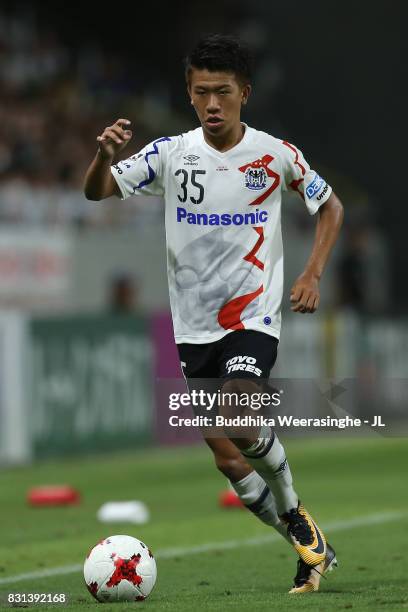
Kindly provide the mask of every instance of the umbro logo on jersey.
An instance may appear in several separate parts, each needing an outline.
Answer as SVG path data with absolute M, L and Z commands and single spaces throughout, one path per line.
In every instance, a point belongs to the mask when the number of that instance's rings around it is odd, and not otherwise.
M 197 160 L 201 158 L 200 157 L 192 154 L 185 156 L 183 156 L 183 159 L 188 160 L 183 164 L 186 165 L 198 165 Z

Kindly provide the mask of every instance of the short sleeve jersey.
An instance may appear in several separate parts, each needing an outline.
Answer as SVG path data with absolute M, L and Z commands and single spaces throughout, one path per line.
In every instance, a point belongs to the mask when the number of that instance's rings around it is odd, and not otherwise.
M 296 190 L 311 215 L 329 198 L 332 189 L 308 164 L 300 151 L 294 145 L 244 125 L 245 134 L 238 144 L 226 152 L 219 152 L 205 141 L 201 127 L 182 135 L 159 138 L 131 157 L 112 166 L 111 170 L 124 199 L 139 194 L 164 195 L 169 292 L 176 343 L 202 344 L 215 341 L 234 330 L 249 329 L 260 331 L 279 338 L 281 322 L 281 306 L 283 287 L 283 252 L 281 232 L 281 200 L 283 190 Z

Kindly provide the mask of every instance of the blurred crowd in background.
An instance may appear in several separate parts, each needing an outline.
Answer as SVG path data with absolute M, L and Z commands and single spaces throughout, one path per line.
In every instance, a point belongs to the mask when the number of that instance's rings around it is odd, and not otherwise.
M 62 43 L 49 25 L 41 23 L 35 11 L 28 7 L 18 12 L 0 13 L 0 85 L 2 92 L 0 104 L 0 219 L 2 223 L 18 223 L 30 225 L 87 225 L 96 226 L 130 222 L 135 206 L 99 205 L 90 203 L 83 197 L 82 188 L 84 172 L 96 151 L 96 136 L 115 119 L 119 109 L 139 118 L 140 123 L 133 125 L 135 137 L 131 147 L 136 149 L 153 139 L 154 135 L 142 107 L 146 106 L 146 99 L 138 97 L 132 73 L 122 60 L 103 50 L 103 46 L 85 45 L 74 48 Z M 149 200 L 149 206 L 143 206 L 142 222 L 160 210 L 161 202 Z
M 119 116 L 131 117 L 134 137 L 125 157 L 156 137 L 188 130 L 196 124 L 185 96 L 180 50 L 182 44 L 179 36 L 175 37 L 172 51 L 180 55 L 170 74 L 166 74 L 166 60 L 161 64 L 149 54 L 157 44 L 158 34 L 153 40 L 138 30 L 131 52 L 106 44 L 106 29 L 99 38 L 94 30 L 90 38 L 83 34 L 74 40 L 74 30 L 70 41 L 60 35 L 51 18 L 44 20 L 44 13 L 35 9 L 35 4 L 24 2 L 0 11 L 0 221 L 3 226 L 90 228 L 140 227 L 156 224 L 162 215 L 163 204 L 160 198 L 141 198 L 137 201 L 119 202 L 116 198 L 100 203 L 87 202 L 82 191 L 84 173 L 96 151 L 96 136 Z M 317 150 L 331 151 L 330 137 L 328 142 L 317 138 L 309 149 L 313 160 L 317 158 L 322 172 L 335 186 L 346 206 L 346 222 L 336 261 L 336 302 L 363 312 L 382 313 L 390 306 L 390 269 L 392 258 L 376 200 L 378 193 L 347 174 L 347 164 L 339 169 L 333 159 L 315 155 Z M 248 122 L 261 129 L 282 131 L 290 129 L 279 91 L 293 81 L 289 68 L 291 60 L 278 59 L 269 43 L 266 21 L 262 23 L 261 6 L 258 21 L 248 21 L 243 12 L 243 3 L 238 1 L 235 19 L 241 25 L 233 28 L 253 45 L 257 59 L 254 78 L 255 92 L 249 109 Z M 314 225 L 305 220 L 305 212 L 301 207 L 291 206 L 286 221 L 289 236 L 313 237 Z M 286 106 L 293 117 L 293 125 L 304 124 L 304 134 L 315 130 L 313 121 L 299 116 L 295 101 L 293 108 Z M 199 28 L 192 27 L 187 36 L 188 42 L 196 40 Z M 332 124 L 340 139 L 341 132 L 333 110 Z M 178 97 L 174 97 L 174 89 L 180 90 Z M 293 61 L 299 62 L 295 52 Z M 277 98 L 273 105 L 268 101 Z

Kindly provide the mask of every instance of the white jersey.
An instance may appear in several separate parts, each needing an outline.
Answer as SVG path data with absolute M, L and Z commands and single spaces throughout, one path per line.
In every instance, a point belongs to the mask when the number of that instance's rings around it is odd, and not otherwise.
M 247 329 L 260 331 L 279 338 L 281 321 L 281 305 L 283 289 L 283 252 L 281 232 L 281 206 L 282 190 L 296 190 L 303 199 L 310 214 L 314 214 L 329 197 L 332 189 L 308 164 L 296 146 L 245 125 L 245 134 L 236 147 L 221 153 L 205 142 L 202 127 L 178 136 L 161 138 L 149 144 L 139 153 L 112 166 L 111 170 L 124 199 L 137 194 L 160 195 L 165 196 L 165 214 L 169 292 L 176 343 L 201 344 L 215 341 L 234 330 Z

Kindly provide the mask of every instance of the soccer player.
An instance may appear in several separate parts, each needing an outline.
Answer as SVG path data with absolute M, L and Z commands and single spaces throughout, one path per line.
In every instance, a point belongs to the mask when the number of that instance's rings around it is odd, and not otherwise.
M 212 35 L 202 40 L 186 59 L 186 77 L 188 94 L 201 126 L 182 135 L 159 138 L 123 162 L 114 159 L 132 138 L 129 119 L 119 119 L 97 136 L 99 147 L 85 177 L 85 194 L 88 199 L 99 200 L 115 195 L 123 199 L 141 194 L 164 196 L 169 287 L 175 337 L 184 374 L 187 379 L 220 378 L 223 392 L 239 392 L 258 388 L 255 381 L 268 378 L 276 358 L 280 331 L 283 284 L 283 258 L 280 217 L 282 192 L 289 189 L 296 192 L 310 214 L 318 213 L 316 232 L 310 257 L 291 291 L 292 310 L 297 313 L 314 313 L 319 305 L 319 281 L 342 223 L 343 207 L 330 186 L 310 167 L 297 146 L 241 123 L 241 111 L 251 92 L 250 58 L 248 50 L 240 41 L 230 36 Z M 299 500 L 284 449 L 275 432 L 264 426 L 255 435 L 242 437 L 226 429 L 227 437 L 206 438 L 218 468 L 227 476 L 240 499 L 263 522 L 272 526 L 287 539 L 299 555 L 297 571 L 291 593 L 304 593 L 318 590 L 320 577 L 337 563 L 334 551 L 326 541 L 322 531 Z M 230 367 L 238 362 L 239 368 Z

